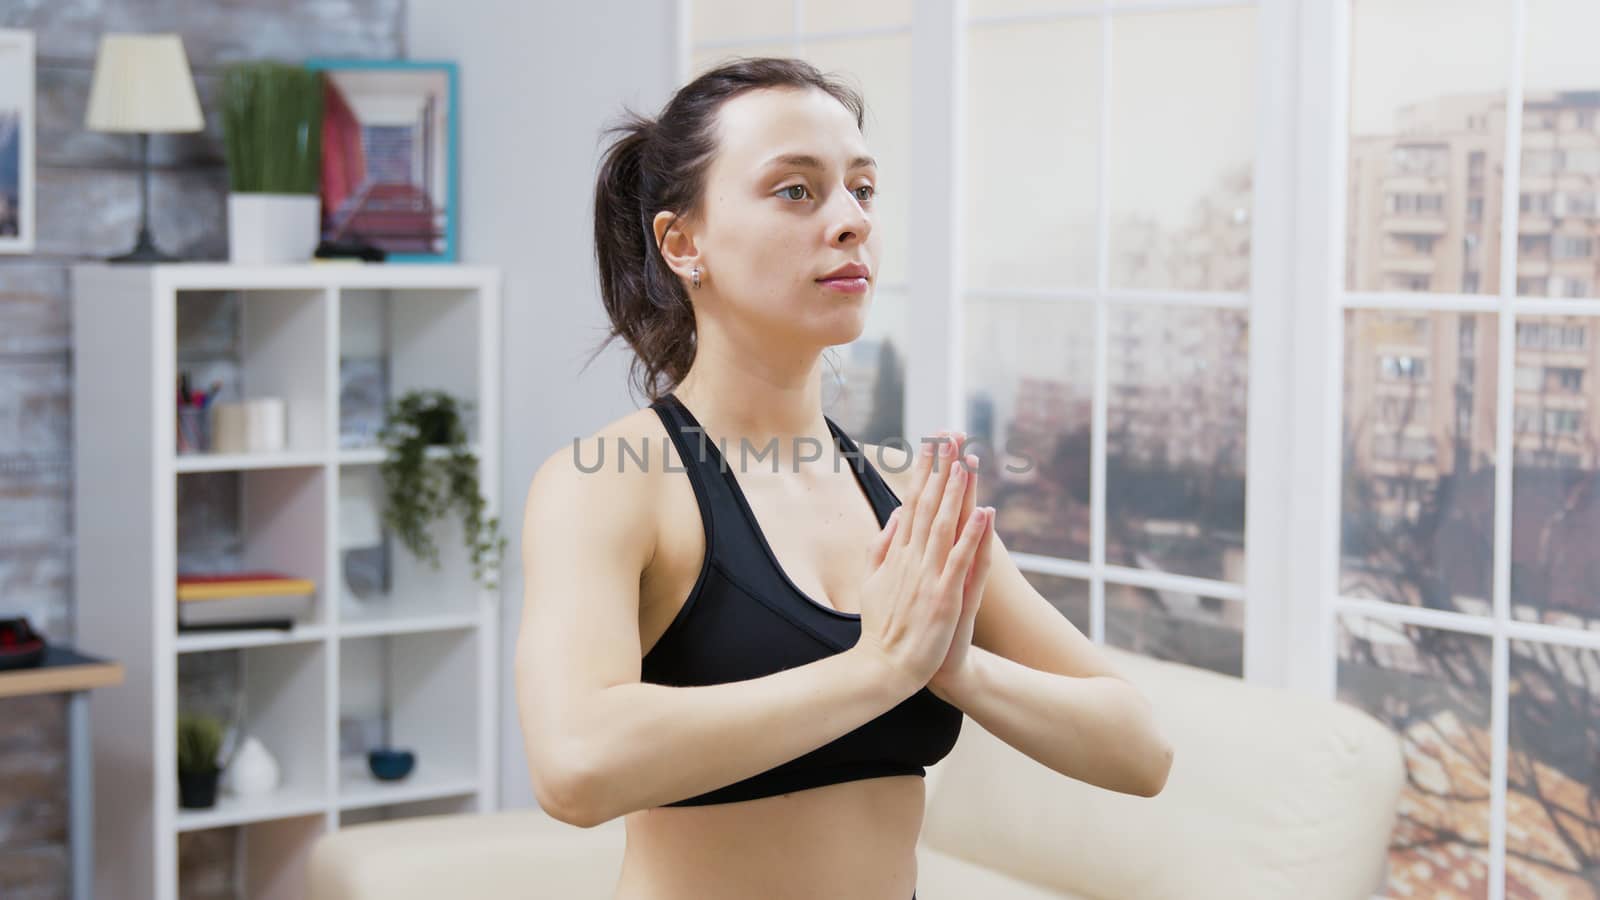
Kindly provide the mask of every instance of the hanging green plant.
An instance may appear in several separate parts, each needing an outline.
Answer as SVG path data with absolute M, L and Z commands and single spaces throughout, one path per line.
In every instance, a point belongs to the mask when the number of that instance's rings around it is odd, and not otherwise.
M 414 555 L 439 569 L 439 550 L 427 528 L 431 520 L 445 518 L 453 508 L 461 514 L 466 544 L 471 554 L 475 579 L 491 590 L 497 589 L 499 563 L 507 542 L 499 532 L 499 517 L 484 518 L 487 504 L 479 490 L 477 457 L 469 447 L 461 412 L 473 406 L 439 390 L 411 390 L 387 406 L 386 419 L 378 435 L 387 452 L 380 468 L 387 498 L 382 521 Z M 429 459 L 428 448 L 443 446 L 447 452 Z

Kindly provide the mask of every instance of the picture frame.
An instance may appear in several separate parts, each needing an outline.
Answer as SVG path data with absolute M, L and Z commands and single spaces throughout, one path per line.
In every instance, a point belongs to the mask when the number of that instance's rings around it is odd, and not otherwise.
M 370 245 L 386 251 L 386 261 L 406 263 L 449 263 L 457 261 L 459 202 L 457 155 L 459 109 L 457 64 L 447 60 L 391 60 L 310 58 L 303 65 L 324 74 L 324 109 L 320 190 L 322 197 L 322 240 L 329 243 Z
M 35 89 L 35 39 L 32 30 L 0 29 L 0 253 L 29 254 L 35 250 L 35 138 L 36 132 Z

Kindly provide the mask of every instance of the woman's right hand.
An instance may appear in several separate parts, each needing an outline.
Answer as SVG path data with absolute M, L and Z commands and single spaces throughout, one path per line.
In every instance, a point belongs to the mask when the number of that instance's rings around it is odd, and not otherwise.
M 963 606 L 963 587 L 986 528 L 987 511 L 975 508 L 966 527 L 960 521 L 974 474 L 955 455 L 956 441 L 943 435 L 937 443 L 925 442 L 914 466 L 908 498 L 896 509 L 875 540 L 868 562 L 868 573 L 861 589 L 861 636 L 855 648 L 874 654 L 905 680 L 908 696 L 925 685 L 944 662 L 956 631 Z

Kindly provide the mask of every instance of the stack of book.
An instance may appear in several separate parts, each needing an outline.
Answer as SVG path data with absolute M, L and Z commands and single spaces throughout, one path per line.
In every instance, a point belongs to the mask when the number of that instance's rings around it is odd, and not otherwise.
M 316 587 L 312 580 L 266 571 L 247 571 L 223 573 L 183 573 L 177 577 L 178 625 L 180 631 L 258 628 L 291 629 L 296 622 L 310 616 Z

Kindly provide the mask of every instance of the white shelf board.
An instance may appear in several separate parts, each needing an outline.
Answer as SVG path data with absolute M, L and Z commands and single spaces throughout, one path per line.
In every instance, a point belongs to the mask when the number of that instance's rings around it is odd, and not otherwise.
M 216 805 L 210 809 L 198 810 L 180 808 L 175 820 L 175 829 L 180 832 L 279 819 L 326 812 L 328 804 L 320 791 L 303 788 L 282 788 L 267 795 L 241 798 L 219 789 Z
M 365 289 L 479 289 L 496 280 L 496 270 L 490 267 L 451 265 L 388 263 L 325 263 L 246 265 L 223 263 L 195 262 L 163 264 L 153 267 L 158 290 L 261 290 L 346 288 Z
M 378 601 L 374 601 L 374 609 L 356 612 L 347 607 L 342 610 L 337 630 L 341 637 L 354 637 L 467 629 L 482 625 L 482 614 L 472 610 L 424 610 L 403 604 L 390 608 Z
M 218 631 L 178 633 L 175 639 L 175 648 L 178 653 L 198 652 L 261 646 L 293 644 L 323 640 L 330 633 L 326 625 L 298 625 L 291 629 L 245 629 L 233 631 Z
M 461 769 L 431 765 L 425 760 L 419 759 L 415 768 L 406 778 L 392 782 L 379 780 L 371 775 L 364 758 L 342 760 L 338 807 L 345 810 L 381 806 L 476 793 L 480 787 L 479 780 L 472 772 Z
M 319 452 L 286 451 L 267 453 L 185 453 L 175 455 L 174 469 L 180 473 L 195 472 L 231 471 L 322 466 L 326 461 L 326 454 Z
M 381 446 L 374 447 L 350 448 L 339 450 L 337 455 L 338 463 L 348 465 L 375 465 L 383 462 L 387 454 L 387 449 Z M 431 460 L 445 458 L 451 454 L 448 447 L 428 447 L 424 453 L 425 459 Z M 467 445 L 466 449 L 476 456 L 481 457 L 477 443 Z

